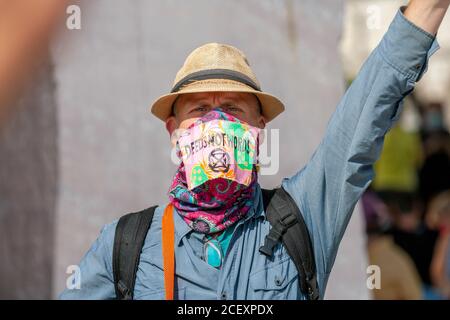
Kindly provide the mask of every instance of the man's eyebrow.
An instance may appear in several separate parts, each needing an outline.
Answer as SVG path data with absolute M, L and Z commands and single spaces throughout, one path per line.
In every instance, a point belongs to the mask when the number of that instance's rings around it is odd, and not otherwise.
M 243 102 L 247 104 L 249 103 L 243 98 L 241 97 L 226 97 L 226 96 L 222 98 L 223 102 Z
M 224 102 L 233 101 L 231 102 L 241 101 L 250 106 L 252 104 L 244 98 L 242 97 L 232 97 L 234 96 L 228 97 L 226 96 L 223 98 Z M 257 106 L 258 108 L 260 113 L 262 114 L 262 106 L 261 102 L 257 96 L 255 95 L 254 95 L 257 101 Z
M 233 101 L 240 100 L 244 100 L 238 97 L 231 97 L 233 96 L 229 97 L 225 96 L 224 98 L 223 96 L 223 100 L 227 101 L 231 100 Z
M 206 98 L 197 99 L 199 98 L 192 97 L 188 97 L 183 101 L 181 106 L 190 110 L 198 106 L 198 104 L 208 103 Z M 179 102 L 177 105 L 178 109 L 179 107 Z
M 195 105 L 196 104 L 202 103 L 206 103 L 208 102 L 206 98 L 199 98 L 201 99 L 195 98 L 190 98 L 190 99 L 186 101 L 186 103 L 190 103 Z

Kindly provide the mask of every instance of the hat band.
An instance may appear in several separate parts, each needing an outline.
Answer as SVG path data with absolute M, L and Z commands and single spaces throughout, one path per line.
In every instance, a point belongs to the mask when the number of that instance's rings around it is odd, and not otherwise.
M 183 78 L 175 84 L 171 91 L 171 93 L 177 92 L 184 86 L 196 81 L 212 79 L 224 79 L 236 81 L 244 84 L 249 86 L 255 90 L 261 91 L 260 87 L 250 78 L 244 74 L 233 70 L 225 69 L 211 69 L 207 70 L 203 70 L 192 73 Z

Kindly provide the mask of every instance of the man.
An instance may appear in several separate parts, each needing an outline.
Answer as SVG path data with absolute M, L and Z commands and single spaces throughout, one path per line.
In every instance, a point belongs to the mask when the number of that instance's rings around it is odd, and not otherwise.
M 245 56 L 234 47 L 214 43 L 202 46 L 191 53 L 178 73 L 171 93 L 160 98 L 152 105 L 152 112 L 164 122 L 182 160 L 169 189 L 169 204 L 157 207 L 140 255 L 133 293 L 135 299 L 165 299 L 171 289 L 174 299 L 306 299 L 299 287 L 297 268 L 283 245 L 276 246 L 271 259 L 261 253 L 259 249 L 270 229 L 270 223 L 266 220 L 261 188 L 257 182 L 257 163 L 252 165 L 249 170 L 233 163 L 235 154 L 223 152 L 219 158 L 221 167 L 237 169 L 228 176 L 206 161 L 200 151 L 211 147 L 209 141 L 198 139 L 207 128 L 217 129 L 224 145 L 232 127 L 241 134 L 238 138 L 249 137 L 243 151 L 257 152 L 258 138 L 254 133 L 284 110 L 284 106 L 276 97 L 262 92 Z M 324 296 L 326 286 L 337 252 L 338 246 L 357 201 L 372 179 L 372 166 L 380 152 L 384 136 L 398 118 L 401 110 L 401 101 L 410 92 L 425 70 L 429 56 L 438 48 L 435 35 L 449 5 L 450 0 L 413 0 L 405 10 L 398 13 L 380 44 L 370 56 L 337 108 L 328 126 L 324 139 L 306 166 L 292 177 L 283 179 L 281 185 L 294 200 L 302 215 L 310 235 L 313 249 L 320 297 Z M 116 297 L 113 272 L 113 248 L 117 221 L 104 227 L 101 234 L 80 263 L 80 289 L 66 290 L 60 296 L 64 299 L 112 299 Z M 170 229 L 174 228 L 173 253 L 162 249 L 170 242 Z M 172 254 L 175 258 L 176 264 L 166 264 Z M 174 279 L 173 287 L 167 286 L 172 272 Z M 196 161 L 187 161 L 198 156 Z

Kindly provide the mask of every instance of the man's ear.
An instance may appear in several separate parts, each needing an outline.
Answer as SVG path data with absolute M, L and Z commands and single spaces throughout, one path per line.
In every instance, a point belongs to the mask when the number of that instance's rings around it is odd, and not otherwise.
M 262 115 L 261 115 L 258 121 L 258 124 L 260 129 L 264 129 L 266 125 L 266 120 L 264 116 Z
M 167 132 L 168 130 L 169 136 L 172 136 L 173 132 L 177 129 L 178 125 L 176 118 L 173 115 L 168 118 L 167 117 L 165 124 Z

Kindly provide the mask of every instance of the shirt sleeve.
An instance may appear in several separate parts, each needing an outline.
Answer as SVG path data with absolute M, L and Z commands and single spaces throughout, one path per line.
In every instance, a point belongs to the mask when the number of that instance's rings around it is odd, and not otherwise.
M 283 179 L 282 185 L 293 198 L 301 210 L 311 235 L 322 294 L 335 259 L 338 247 L 357 201 L 373 179 L 373 165 L 379 156 L 385 135 L 398 118 L 401 111 L 403 98 L 410 93 L 427 68 L 428 59 L 439 47 L 434 36 L 417 27 L 405 18 L 401 10 L 399 10 L 381 41 L 365 62 L 357 77 L 347 91 L 338 105 L 328 124 L 324 138 L 305 167 L 291 177 Z
M 115 292 L 112 267 L 112 257 L 114 238 L 117 221 L 104 226 L 99 236 L 82 259 L 79 265 L 79 278 L 73 277 L 74 281 L 79 281 L 79 286 L 74 285 L 67 288 L 60 294 L 59 299 L 68 300 L 94 300 L 115 299 Z

